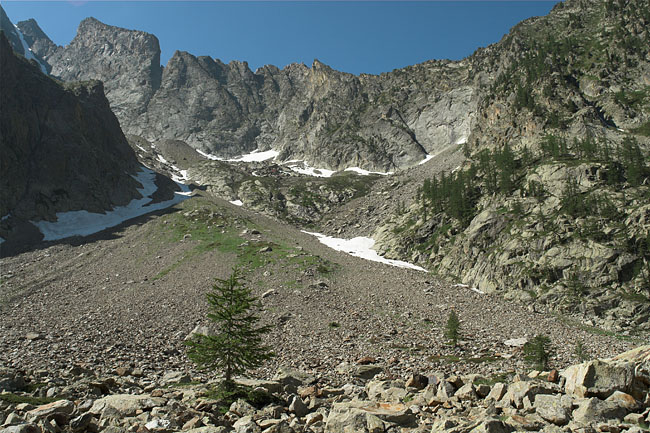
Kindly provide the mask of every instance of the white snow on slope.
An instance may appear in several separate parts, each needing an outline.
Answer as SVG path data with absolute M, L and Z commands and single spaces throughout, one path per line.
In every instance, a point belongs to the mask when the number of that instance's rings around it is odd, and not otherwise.
M 17 34 L 20 40 L 24 50 L 24 57 L 29 60 L 33 59 L 37 62 L 40 67 L 43 74 L 48 75 L 47 70 L 40 60 L 35 57 L 28 45 L 22 33 L 16 25 L 14 25 Z
M 170 163 L 161 155 L 157 153 L 157 159 L 162 163 L 170 167 L 174 171 L 180 175 L 172 174 L 172 180 L 178 183 L 185 184 L 189 179 L 187 170 L 182 170 L 176 166 Z
M 311 176 L 320 177 L 330 177 L 336 172 L 331 170 L 320 168 L 315 168 L 310 166 L 307 162 L 300 160 L 291 160 L 285 162 L 288 168 L 298 173 Z
M 258 151 L 259 150 L 255 150 L 248 154 L 242 155 L 238 157 L 231 159 L 226 160 L 232 162 L 258 162 L 265 161 L 271 159 L 275 159 L 279 154 L 279 152 L 274 150 L 270 150 L 262 152 Z
M 206 158 L 211 160 L 215 160 L 233 162 L 259 162 L 264 161 L 275 158 L 279 155 L 279 151 L 271 150 L 260 152 L 259 150 L 255 150 L 248 154 L 244 154 L 234 158 L 228 159 L 222 158 L 215 155 L 209 154 L 202 151 L 198 149 L 195 149 L 197 152 Z
M 214 155 L 206 153 L 198 149 L 195 149 L 197 152 L 206 158 L 212 160 L 222 160 L 222 159 Z
M 133 177 L 144 186 L 137 190 L 144 198 L 133 200 L 125 206 L 119 206 L 104 214 L 81 211 L 74 211 L 57 213 L 57 221 L 53 222 L 44 221 L 32 222 L 41 232 L 44 236 L 44 240 L 55 240 L 73 236 L 86 236 L 119 224 L 129 219 L 172 206 L 188 198 L 191 193 L 187 186 L 180 184 L 181 192 L 176 192 L 173 199 L 148 205 L 151 201 L 151 195 L 156 192 L 155 178 L 156 173 L 142 166 L 141 172 Z
M 422 165 L 424 164 L 435 157 L 437 155 L 433 155 L 429 154 L 424 158 L 426 159 L 421 160 L 418 164 L 418 165 Z
M 467 288 L 479 294 L 484 294 L 486 293 L 482 291 L 475 287 L 471 287 L 465 284 L 455 284 L 453 287 Z
M 241 200 L 237 199 L 238 200 L 233 200 L 228 202 L 236 206 L 243 206 L 243 202 Z
M 335 238 L 316 233 L 300 230 L 304 233 L 316 236 L 320 242 L 338 251 L 342 251 L 354 256 L 368 260 L 387 264 L 393 266 L 412 269 L 420 271 L 427 272 L 425 269 L 407 262 L 397 260 L 387 259 L 379 255 L 376 251 L 372 249 L 375 243 L 373 239 L 365 237 L 357 237 L 350 239 Z
M 358 167 L 350 167 L 343 170 L 346 171 L 352 171 L 357 173 L 361 175 L 369 175 L 374 174 L 386 176 L 391 175 L 394 173 L 392 172 L 374 172 L 362 169 Z

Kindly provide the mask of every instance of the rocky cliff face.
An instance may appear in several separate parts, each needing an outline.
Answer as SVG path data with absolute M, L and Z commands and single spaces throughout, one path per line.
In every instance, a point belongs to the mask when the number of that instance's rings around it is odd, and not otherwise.
M 258 149 L 274 149 L 280 152 L 279 160 L 301 159 L 314 166 L 335 169 L 357 166 L 376 171 L 388 171 L 417 164 L 428 154 L 466 140 L 470 132 L 478 99 L 475 80 L 468 62 L 430 62 L 379 76 L 356 76 L 336 71 L 316 60 L 311 67 L 300 64 L 290 65 L 281 70 L 269 64 L 253 73 L 245 62 L 222 63 L 218 60 L 177 51 L 164 69 L 159 66 L 158 40 L 152 35 L 105 25 L 94 19 L 86 19 L 80 25 L 77 35 L 70 45 L 52 51 L 47 39 L 31 22 L 23 25 L 33 42 L 33 46 L 52 65 L 52 74 L 64 80 L 97 79 L 104 81 L 107 96 L 125 132 L 155 142 L 162 139 L 183 141 L 196 149 L 221 156 L 232 156 Z
M 93 212 L 102 212 L 116 205 L 123 205 L 138 196 L 137 183 L 130 175 L 136 172 L 139 166 L 137 159 L 125 139 L 104 95 L 102 83 L 95 81 L 62 85 L 42 73 L 37 66 L 15 55 L 6 38 L 0 36 L 0 106 L 12 108 L 0 110 L 0 213 L 3 217 L 0 235 L 5 240 L 18 225 L 29 220 L 53 219 L 56 212 L 84 209 Z
M 49 72 L 49 65 L 44 61 L 41 56 L 34 51 L 31 50 L 32 40 L 28 41 L 20 29 L 13 25 L 3 8 L 0 5 L 0 32 L 4 33 L 13 51 L 21 55 L 27 59 L 35 61 L 39 66 L 44 74 Z
M 34 54 L 42 58 L 48 57 L 56 51 L 57 47 L 42 30 L 34 19 L 31 19 L 19 22 L 15 26 L 22 32 L 25 40 Z
M 426 263 L 442 275 L 458 277 L 463 283 L 547 310 L 584 314 L 585 322 L 612 329 L 648 327 L 650 270 L 648 208 L 650 173 L 647 156 L 650 146 L 650 62 L 646 48 L 649 43 L 650 6 L 647 1 L 611 2 L 569 1 L 557 5 L 549 16 L 528 20 L 518 25 L 499 44 L 477 52 L 473 57 L 491 78 L 482 89 L 475 123 L 464 151 L 469 159 L 460 173 L 423 184 L 417 202 L 402 215 L 397 215 L 375 233 L 381 249 L 387 254 Z
M 160 65 L 160 51 L 158 39 L 154 36 L 143 32 L 126 30 L 106 25 L 93 18 L 87 18 L 80 23 L 78 33 L 68 46 L 59 48 L 44 58 L 52 67 L 52 75 L 65 81 L 102 80 L 113 111 L 120 121 L 124 130 L 129 131 L 131 126 L 145 111 L 154 93 L 160 85 L 162 69 Z

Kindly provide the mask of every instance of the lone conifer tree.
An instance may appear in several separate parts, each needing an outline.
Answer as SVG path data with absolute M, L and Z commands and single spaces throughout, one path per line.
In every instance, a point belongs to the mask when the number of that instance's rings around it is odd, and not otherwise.
M 262 336 L 270 331 L 270 326 L 256 326 L 259 320 L 254 311 L 257 299 L 251 294 L 251 290 L 244 286 L 240 281 L 239 270 L 235 268 L 229 278 L 224 280 L 218 279 L 206 296 L 211 309 L 207 317 L 216 324 L 216 331 L 215 335 L 194 334 L 190 340 L 186 342 L 188 347 L 187 355 L 200 369 L 209 369 L 222 370 L 225 376 L 224 385 L 225 389 L 234 389 L 233 375 L 240 374 L 247 370 L 255 368 L 274 356 L 270 349 L 262 343 Z
M 451 343 L 456 346 L 458 340 L 460 323 L 459 319 L 454 309 L 452 309 L 448 317 L 447 324 L 446 322 L 445 336 L 449 341 Z

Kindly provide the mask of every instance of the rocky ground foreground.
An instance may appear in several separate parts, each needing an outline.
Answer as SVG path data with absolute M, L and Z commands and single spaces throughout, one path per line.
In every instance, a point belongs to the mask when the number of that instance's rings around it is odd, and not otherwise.
M 221 201 L 200 194 L 170 210 L 149 215 L 90 237 L 45 244 L 30 251 L 1 259 L 0 310 L 0 387 L 10 394 L 2 394 L 1 420 L 8 431 L 174 431 L 201 428 L 205 431 L 361 431 L 455 429 L 504 429 L 578 428 L 582 424 L 618 429 L 646 423 L 647 413 L 637 408 L 647 404 L 647 363 L 621 370 L 595 365 L 599 375 L 615 376 L 616 386 L 578 396 L 558 379 L 548 382 L 546 372 L 534 380 L 527 380 L 531 367 L 525 362 L 521 346 L 539 333 L 550 337 L 550 367 L 561 370 L 577 362 L 576 347 L 589 358 L 608 358 L 643 344 L 645 336 L 608 333 L 581 323 L 581 318 L 552 314 L 522 303 L 506 303 L 497 296 L 485 295 L 427 273 L 370 262 L 329 249 L 313 237 L 294 228 Z M 262 301 L 261 319 L 273 329 L 264 339 L 277 356 L 250 376 L 263 381 L 249 383 L 278 397 L 271 406 L 252 408 L 239 401 L 225 417 L 208 393 L 215 374 L 198 372 L 185 355 L 184 339 L 198 326 L 207 325 L 205 294 L 216 278 L 226 278 L 235 265 L 242 268 L 246 283 Z M 460 341 L 454 347 L 444 339 L 445 324 L 452 309 L 460 318 Z M 545 419 L 537 393 L 558 397 L 547 404 L 567 415 L 560 422 Z M 584 386 L 600 388 L 600 382 L 591 370 L 579 380 L 596 382 Z M 63 399 L 39 410 L 37 397 Z M 586 421 L 584 411 L 599 413 Z M 620 410 L 620 398 L 630 405 Z M 517 387 L 527 388 L 514 398 Z
M 502 432 L 525 431 L 566 432 L 646 432 L 650 421 L 650 346 L 643 346 L 607 361 L 591 361 L 569 367 L 558 374 L 557 370 L 518 375 L 509 380 L 496 382 L 480 375 L 414 374 L 406 380 L 388 378 L 372 365 L 358 371 L 352 381 L 339 387 L 322 384 L 315 375 L 290 369 L 280 369 L 272 380 L 241 379 L 239 383 L 255 390 L 248 397 L 227 403 L 214 397 L 210 383 L 198 383 L 182 372 L 169 372 L 156 379 L 146 378 L 139 369 L 118 369 L 113 374 L 97 376 L 90 370 L 73 368 L 59 375 L 42 369 L 27 374 L 4 369 L 0 374 L 0 414 L 4 421 L 2 433 L 61 432 L 174 432 L 208 433 L 373 432 Z M 24 397 L 29 389 L 34 394 L 51 396 L 52 402 L 38 405 L 46 400 Z

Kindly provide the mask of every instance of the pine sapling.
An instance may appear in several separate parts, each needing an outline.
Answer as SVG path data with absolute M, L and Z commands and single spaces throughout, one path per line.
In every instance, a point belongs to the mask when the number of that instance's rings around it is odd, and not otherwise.
M 224 280 L 217 279 L 211 290 L 206 294 L 210 311 L 207 316 L 216 325 L 216 331 L 214 335 L 194 334 L 186 344 L 188 346 L 187 355 L 201 369 L 221 370 L 225 377 L 223 385 L 225 389 L 231 390 L 235 388 L 233 376 L 258 367 L 274 356 L 269 347 L 265 346 L 262 341 L 262 336 L 270 331 L 270 326 L 256 326 L 260 318 L 256 315 L 257 299 L 251 294 L 251 290 L 241 283 L 238 269 L 235 268 L 229 278 Z
M 452 309 L 448 317 L 445 330 L 445 336 L 449 342 L 456 347 L 459 335 L 459 330 L 460 324 L 459 319 L 454 309 Z
M 550 339 L 546 336 L 542 335 L 538 335 L 525 344 L 523 349 L 524 349 L 525 360 L 534 366 L 538 370 L 542 371 L 547 369 L 550 356 Z

